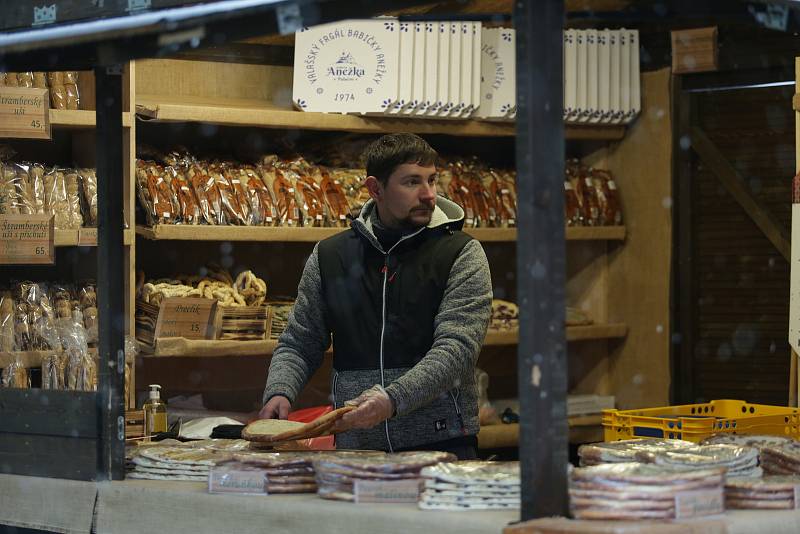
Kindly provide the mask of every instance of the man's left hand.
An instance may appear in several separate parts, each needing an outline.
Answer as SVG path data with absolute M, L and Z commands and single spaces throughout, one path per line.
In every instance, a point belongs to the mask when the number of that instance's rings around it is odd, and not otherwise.
M 395 408 L 391 399 L 385 391 L 380 385 L 376 385 L 371 388 L 362 392 L 357 398 L 344 402 L 345 406 L 356 406 L 356 409 L 345 414 L 334 426 L 334 432 L 342 432 L 356 428 L 370 428 L 393 416 Z

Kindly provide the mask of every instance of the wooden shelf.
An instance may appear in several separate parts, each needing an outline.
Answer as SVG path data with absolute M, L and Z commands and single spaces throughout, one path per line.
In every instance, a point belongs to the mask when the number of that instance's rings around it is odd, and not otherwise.
M 172 225 L 165 224 L 149 227 L 140 225 L 136 227 L 136 233 L 148 239 L 159 240 L 222 241 L 266 241 L 289 242 L 316 242 L 341 232 L 345 228 L 315 228 L 228 226 L 194 225 Z M 624 240 L 626 232 L 625 226 L 615 226 L 611 227 L 567 227 L 566 238 L 570 241 L 593 240 Z M 515 228 L 472 228 L 464 231 L 482 242 L 516 242 L 517 232 Z
M 566 337 L 567 341 L 572 341 L 619 338 L 625 337 L 627 333 L 627 325 L 619 323 L 611 324 L 599 324 L 583 326 L 570 326 L 566 327 Z M 484 346 L 495 346 L 516 345 L 518 342 L 518 331 L 514 330 L 502 331 L 490 331 L 487 334 L 484 342 Z
M 31 368 L 40 367 L 43 358 L 54 353 L 54 351 L 25 351 L 23 352 L 10 353 L 8 352 L 0 352 L 0 369 L 7 367 L 9 365 L 18 359 L 20 360 L 25 368 Z
M 474 120 L 443 120 L 398 118 L 390 117 L 309 112 L 297 111 L 291 108 L 275 106 L 260 100 L 232 99 L 223 101 L 198 97 L 182 97 L 178 98 L 160 95 L 137 95 L 135 112 L 146 119 L 168 122 L 198 122 L 231 126 L 243 126 L 282 129 L 294 129 L 369 133 L 410 132 L 420 134 L 444 134 L 456 136 L 510 137 L 515 135 L 517 126 L 512 122 L 497 122 Z M 577 140 L 619 140 L 625 136 L 625 126 L 608 126 L 565 125 L 565 138 Z
M 56 228 L 54 238 L 54 245 L 57 247 L 61 247 L 78 246 L 79 242 L 79 237 L 80 229 L 69 230 L 57 229 Z M 124 245 L 131 245 L 134 240 L 134 231 L 131 229 L 125 229 L 123 232 L 123 241 Z M 95 245 L 81 245 L 84 246 L 97 246 Z
M 53 128 L 73 129 L 83 129 L 94 128 L 96 125 L 96 115 L 94 110 L 65 110 L 49 109 L 49 115 L 50 123 Z M 131 113 L 127 112 L 123 112 L 123 127 L 130 127 L 131 123 Z
M 191 340 L 183 338 L 166 338 L 157 340 L 156 348 L 154 353 L 142 353 L 143 357 L 157 358 L 164 357 L 232 357 L 255 356 L 267 356 L 272 354 L 277 344 L 275 340 L 240 341 L 224 340 Z
M 519 423 L 481 426 L 478 436 L 478 449 L 487 449 L 517 447 L 519 440 Z M 602 416 L 598 414 L 568 417 L 568 422 L 571 443 L 582 443 L 598 441 L 602 440 L 602 425 Z

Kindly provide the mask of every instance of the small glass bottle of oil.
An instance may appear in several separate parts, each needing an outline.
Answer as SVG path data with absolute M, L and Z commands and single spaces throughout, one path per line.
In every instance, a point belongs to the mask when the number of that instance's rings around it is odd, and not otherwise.
M 160 399 L 160 392 L 161 386 L 157 384 L 152 384 L 148 386 L 149 388 L 149 398 L 143 405 L 145 428 L 145 436 L 152 436 L 161 432 L 167 432 L 167 409 L 166 404 Z

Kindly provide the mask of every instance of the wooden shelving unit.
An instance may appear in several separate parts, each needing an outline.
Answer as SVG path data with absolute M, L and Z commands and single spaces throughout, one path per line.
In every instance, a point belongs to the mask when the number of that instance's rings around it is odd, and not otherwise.
M 54 237 L 54 245 L 57 247 L 82 246 L 96 246 L 96 244 L 88 244 L 82 243 L 80 236 L 82 230 L 84 231 L 87 229 L 76 229 L 72 230 L 56 229 Z M 134 241 L 134 231 L 131 229 L 125 229 L 123 232 L 123 240 L 124 245 L 131 245 Z
M 261 100 L 237 99 L 226 99 L 223 104 L 219 99 L 187 96 L 174 99 L 164 95 L 144 95 L 137 95 L 136 114 L 150 120 L 169 122 L 197 122 L 220 125 L 286 129 L 294 129 L 367 133 L 409 132 L 420 134 L 444 134 L 458 136 L 510 137 L 515 135 L 515 124 L 511 122 L 496 122 L 473 120 L 439 120 L 336 114 L 297 111 L 291 108 L 275 106 Z M 566 139 L 583 140 L 618 140 L 624 138 L 625 126 L 587 126 L 565 125 Z
M 72 129 L 93 129 L 96 125 L 96 115 L 94 110 L 65 110 L 49 109 L 49 118 L 51 126 L 55 128 Z M 123 112 L 123 127 L 130 127 L 133 115 L 129 112 Z
M 151 227 L 140 225 L 136 227 L 136 234 L 151 240 L 221 241 L 240 241 L 315 242 L 332 236 L 344 230 L 344 228 L 316 228 L 225 226 L 197 225 L 170 225 L 164 224 Z M 567 227 L 566 236 L 568 241 L 605 240 L 625 240 L 626 230 L 625 226 L 612 226 L 608 227 Z M 516 242 L 516 228 L 467 228 L 465 232 L 482 242 Z
M 626 324 L 617 323 L 613 324 L 601 324 L 581 326 L 570 326 L 566 327 L 566 337 L 567 341 L 574 341 L 624 338 L 627 333 L 627 328 Z M 510 346 L 517 345 L 519 336 L 517 330 L 510 330 L 506 331 L 489 331 L 485 339 L 484 346 Z

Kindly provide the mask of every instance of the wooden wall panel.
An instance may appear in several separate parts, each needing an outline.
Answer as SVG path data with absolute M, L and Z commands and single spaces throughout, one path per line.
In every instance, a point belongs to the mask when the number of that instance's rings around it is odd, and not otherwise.
M 732 398 L 771 404 L 786 404 L 789 367 L 789 347 L 787 341 L 789 290 L 789 265 L 708 168 L 696 159 L 692 174 L 695 254 L 696 318 L 693 370 L 695 398 L 698 402 L 717 398 Z M 791 217 L 791 180 L 795 166 L 793 114 L 791 104 L 793 87 L 776 87 L 708 93 L 697 96 L 698 124 L 742 176 L 749 191 L 788 231 Z

